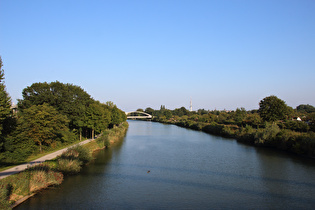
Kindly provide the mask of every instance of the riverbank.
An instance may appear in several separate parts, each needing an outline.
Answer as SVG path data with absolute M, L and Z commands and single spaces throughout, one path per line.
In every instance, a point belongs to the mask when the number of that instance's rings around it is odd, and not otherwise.
M 106 130 L 103 134 L 93 141 L 91 141 L 85 145 L 72 147 L 67 150 L 55 159 L 47 161 L 33 167 L 30 167 L 23 171 L 0 180 L 0 209 L 9 209 L 13 208 L 37 192 L 50 186 L 54 185 L 58 185 L 62 183 L 64 175 L 68 175 L 78 173 L 82 167 L 92 159 L 93 152 L 113 145 L 124 137 L 128 128 L 128 123 L 124 122 L 119 127 L 115 127 L 109 130 Z
M 163 123 L 176 125 L 182 127 L 205 132 L 210 134 L 224 137 L 229 138 L 233 138 L 240 142 L 255 146 L 262 147 L 266 147 L 275 148 L 284 151 L 311 158 L 315 158 L 315 132 L 308 132 L 306 133 L 293 131 L 288 129 L 282 129 L 276 124 L 268 123 L 263 127 L 258 128 L 254 128 L 248 125 L 244 127 L 233 124 L 220 124 L 215 122 L 207 123 L 184 119 L 168 119 L 170 120 L 164 119 L 154 118 L 153 121 Z

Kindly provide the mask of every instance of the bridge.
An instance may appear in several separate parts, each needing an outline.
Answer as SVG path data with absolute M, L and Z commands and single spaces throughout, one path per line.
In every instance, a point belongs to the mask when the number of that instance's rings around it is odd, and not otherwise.
M 147 113 L 139 111 L 134 111 L 130 112 L 125 112 L 126 116 L 127 114 L 127 119 L 152 119 L 153 117 L 153 116 Z

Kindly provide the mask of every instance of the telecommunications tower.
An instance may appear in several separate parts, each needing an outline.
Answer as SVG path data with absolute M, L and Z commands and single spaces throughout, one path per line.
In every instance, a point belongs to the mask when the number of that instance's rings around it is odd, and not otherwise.
M 192 111 L 192 100 L 190 98 L 190 111 Z

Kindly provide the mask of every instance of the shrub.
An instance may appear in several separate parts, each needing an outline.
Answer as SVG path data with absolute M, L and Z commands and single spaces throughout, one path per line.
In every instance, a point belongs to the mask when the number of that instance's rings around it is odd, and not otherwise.
M 256 133 L 255 138 L 256 139 L 255 143 L 258 144 L 263 144 L 267 146 L 268 144 L 268 146 L 272 143 L 273 143 L 272 141 L 276 140 L 276 138 L 277 134 L 281 131 L 279 127 L 274 123 L 266 123 L 266 127 L 265 129 L 261 129 Z
M 1 181 L 0 186 L 0 208 L 5 210 L 6 209 L 10 209 L 10 204 L 9 199 L 10 195 L 12 192 L 12 185 L 10 184 L 2 183 Z
M 58 165 L 57 167 L 58 171 L 59 171 L 65 174 L 73 174 L 78 173 L 81 169 L 82 162 L 76 159 L 58 159 Z
M 84 163 L 82 164 L 85 164 L 92 160 L 92 155 L 88 149 L 88 148 L 81 146 L 77 145 L 79 146 L 74 147 L 73 150 L 77 151 L 79 155 L 78 154 L 78 159 Z
M 0 209 L 10 209 L 10 205 L 15 201 L 25 196 L 42 189 L 47 187 L 51 185 L 57 185 L 62 183 L 63 177 L 62 173 L 53 171 L 48 164 L 44 163 L 45 164 L 40 164 L 29 168 L 24 171 L 17 174 L 12 175 L 1 180 L 0 181 Z

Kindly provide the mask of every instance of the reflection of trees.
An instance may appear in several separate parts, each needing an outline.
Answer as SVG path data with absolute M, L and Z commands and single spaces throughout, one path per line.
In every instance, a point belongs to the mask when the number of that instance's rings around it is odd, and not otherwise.
M 263 148 L 256 148 L 257 153 L 257 169 L 260 173 L 261 179 L 256 181 L 259 181 L 263 191 L 265 191 L 269 198 L 269 202 L 274 206 L 279 206 L 280 198 L 271 195 L 276 195 L 283 196 L 287 195 L 290 191 L 290 186 L 284 182 L 289 182 L 289 177 L 288 164 L 287 160 L 283 159 L 278 151 L 271 150 L 267 150 Z

